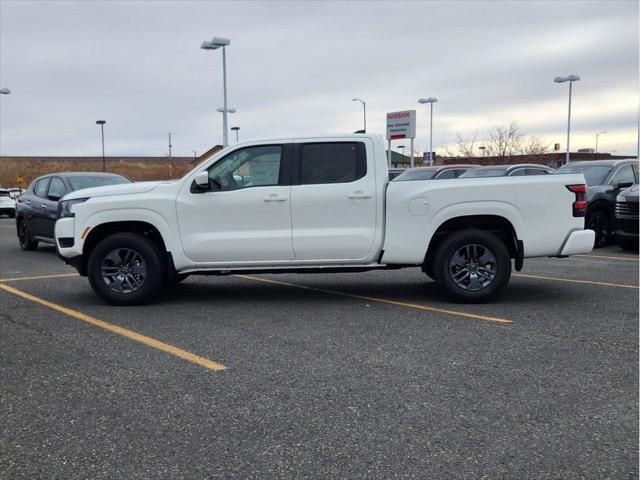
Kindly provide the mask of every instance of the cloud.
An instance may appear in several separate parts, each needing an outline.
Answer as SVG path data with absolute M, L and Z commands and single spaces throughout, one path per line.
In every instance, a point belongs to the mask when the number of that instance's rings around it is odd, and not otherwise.
M 424 95 L 440 98 L 435 107 L 434 144 L 449 143 L 457 133 L 468 135 L 493 125 L 516 120 L 526 132 L 544 135 L 551 143 L 565 139 L 567 87 L 551 82 L 556 75 L 579 74 L 583 79 L 575 85 L 573 120 L 574 147 L 589 146 L 595 131 L 609 129 L 608 148 L 634 154 L 637 131 L 638 99 L 638 3 L 631 1 L 587 2 L 574 1 L 366 2 L 19 2 L 0 2 L 0 82 L 14 92 L 0 99 L 0 154 L 98 154 L 100 134 L 94 120 L 106 118 L 107 149 L 111 154 L 160 155 L 167 153 L 167 132 L 173 132 L 175 154 L 191 155 L 221 141 L 222 76 L 220 51 L 201 51 L 199 43 L 215 35 L 232 38 L 228 51 L 229 100 L 238 112 L 230 116 L 230 124 L 241 126 L 240 139 L 346 132 L 361 129 L 361 105 L 350 100 L 355 96 L 366 99 L 369 130 L 383 134 L 385 112 L 408 108 L 418 109 L 418 143 L 426 143 L 426 110 L 415 102 Z

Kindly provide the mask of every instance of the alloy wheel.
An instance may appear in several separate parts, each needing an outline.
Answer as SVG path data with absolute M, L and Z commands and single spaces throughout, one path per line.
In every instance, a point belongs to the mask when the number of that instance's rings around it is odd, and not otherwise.
M 147 268 L 144 259 L 137 251 L 127 248 L 117 248 L 108 253 L 104 258 L 101 267 L 101 275 L 103 280 L 109 289 L 120 294 L 128 294 L 133 293 L 139 290 L 147 277 Z
M 497 261 L 494 253 L 485 246 L 478 244 L 468 244 L 462 246 L 454 251 L 449 260 L 449 272 L 452 280 L 458 287 L 468 291 L 478 291 L 488 287 L 495 279 L 497 272 Z

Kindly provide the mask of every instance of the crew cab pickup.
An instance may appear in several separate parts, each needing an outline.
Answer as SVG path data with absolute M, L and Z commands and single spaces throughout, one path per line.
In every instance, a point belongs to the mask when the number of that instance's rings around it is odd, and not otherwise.
M 595 232 L 584 229 L 585 181 L 581 174 L 440 180 L 436 181 L 390 182 L 383 138 L 366 134 L 330 137 L 285 139 L 240 143 L 217 153 L 177 181 L 136 183 L 86 189 L 66 195 L 61 202 L 55 233 L 58 255 L 88 278 L 94 291 L 107 302 L 121 305 L 142 304 L 158 293 L 163 285 L 175 283 L 193 274 L 344 272 L 419 267 L 456 301 L 481 302 L 494 298 L 508 283 L 512 267 L 520 271 L 525 257 L 560 256 L 591 252 Z

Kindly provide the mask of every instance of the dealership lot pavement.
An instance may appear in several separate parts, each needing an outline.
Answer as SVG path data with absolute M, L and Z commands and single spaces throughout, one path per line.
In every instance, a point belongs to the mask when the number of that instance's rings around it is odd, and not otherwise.
M 461 305 L 448 303 L 419 269 L 358 274 L 193 277 L 169 291 L 154 305 L 130 308 L 108 307 L 93 294 L 87 281 L 57 259 L 51 246 L 28 252 L 20 251 L 11 219 L 0 219 L 0 478 L 531 478 L 638 478 L 638 256 L 613 246 L 571 259 L 529 259 L 497 304 Z

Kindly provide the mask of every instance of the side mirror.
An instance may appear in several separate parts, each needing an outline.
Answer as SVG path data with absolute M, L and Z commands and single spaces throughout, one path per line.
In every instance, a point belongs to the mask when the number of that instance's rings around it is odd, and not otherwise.
M 53 193 L 48 194 L 47 197 L 50 201 L 52 201 L 56 202 L 60 200 L 62 196 L 60 194 L 51 192 Z
M 633 184 L 633 182 L 627 181 L 625 182 L 619 182 L 617 185 L 618 188 L 621 189 L 631 187 Z
M 208 189 L 209 187 L 209 174 L 206 170 L 201 172 L 200 172 L 196 175 L 194 180 L 196 185 L 201 189 Z

